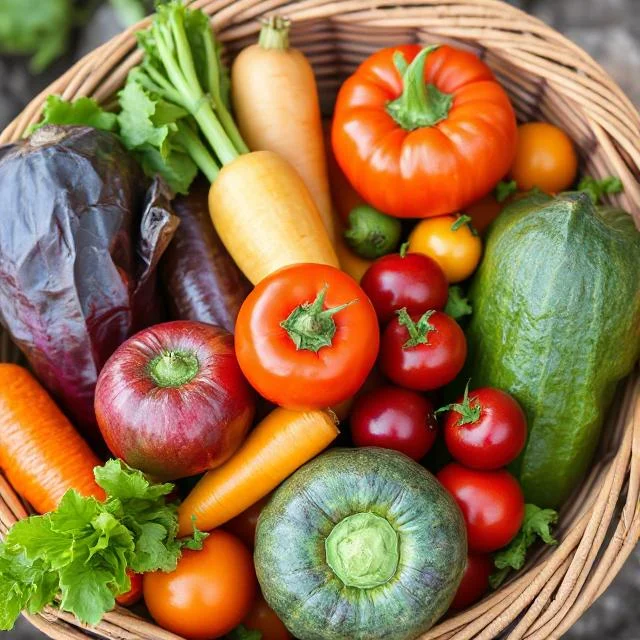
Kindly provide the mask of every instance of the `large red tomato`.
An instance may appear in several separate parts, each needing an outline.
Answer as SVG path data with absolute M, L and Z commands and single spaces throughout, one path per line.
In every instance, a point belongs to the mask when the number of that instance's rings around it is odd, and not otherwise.
M 487 65 L 471 53 L 449 46 L 423 48 L 414 44 L 382 49 L 370 56 L 342 86 L 335 107 L 332 134 L 332 143 L 336 159 L 350 182 L 367 202 L 383 212 L 400 217 L 427 217 L 456 212 L 487 194 L 510 169 L 516 150 L 516 120 L 509 98 Z
M 360 286 L 347 274 L 331 266 L 318 264 L 298 264 L 278 270 L 261 281 L 249 295 L 241 307 L 236 324 L 235 341 L 238 362 L 247 379 L 262 396 L 279 405 L 293 409 L 324 408 L 336 405 L 353 396 L 362 385 L 376 360 L 379 344 L 379 329 L 373 306 Z

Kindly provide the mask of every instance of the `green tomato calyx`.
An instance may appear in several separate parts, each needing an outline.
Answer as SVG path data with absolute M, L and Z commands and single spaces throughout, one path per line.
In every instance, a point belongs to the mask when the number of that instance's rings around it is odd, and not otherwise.
M 149 364 L 149 374 L 155 384 L 159 387 L 165 388 L 170 387 L 178 387 L 188 383 L 196 376 L 200 368 L 197 356 L 192 351 L 165 351 L 153 359 Z
M 332 308 L 324 309 L 324 302 L 328 288 L 326 284 L 313 302 L 305 302 L 295 308 L 286 319 L 279 324 L 286 331 L 298 350 L 307 350 L 317 353 L 322 347 L 331 346 L 337 329 L 333 316 L 358 300 L 354 300 Z
M 429 333 L 437 329 L 429 322 L 430 318 L 435 312 L 435 310 L 430 310 L 424 313 L 415 323 L 405 308 L 395 311 L 398 316 L 398 323 L 406 328 L 409 334 L 409 339 L 402 346 L 403 349 L 412 348 L 424 344 L 429 344 Z
M 423 48 L 409 65 L 400 51 L 396 51 L 393 56 L 394 65 L 402 77 L 403 89 L 402 94 L 397 98 L 387 103 L 386 108 L 387 112 L 399 126 L 408 131 L 420 128 L 433 126 L 447 118 L 453 103 L 453 96 L 440 91 L 434 84 L 425 84 L 425 64 L 427 56 L 436 49 L 437 45 Z
M 466 424 L 473 424 L 479 421 L 482 408 L 480 402 L 476 399 L 470 400 L 468 394 L 470 381 L 468 381 L 465 388 L 463 399 L 461 403 L 454 403 L 446 405 L 438 409 L 435 413 L 438 414 L 442 412 L 453 411 L 459 414 L 459 417 L 456 426 L 462 426 Z
M 387 583 L 395 574 L 399 563 L 399 542 L 397 533 L 387 519 L 370 512 L 363 512 L 346 517 L 335 526 L 325 541 L 325 547 L 327 563 L 334 573 L 345 585 L 362 589 L 371 589 Z

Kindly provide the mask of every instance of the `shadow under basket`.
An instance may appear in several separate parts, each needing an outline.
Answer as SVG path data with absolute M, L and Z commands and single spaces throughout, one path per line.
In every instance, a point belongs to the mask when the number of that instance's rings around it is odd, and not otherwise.
M 561 126 L 571 136 L 579 150 L 584 171 L 593 177 L 619 176 L 626 189 L 610 201 L 630 211 L 640 226 L 640 117 L 633 105 L 604 70 L 576 45 L 535 18 L 497 0 L 403 0 L 401 5 L 392 0 L 304 0 L 290 3 L 282 0 L 197 0 L 190 5 L 211 15 L 213 26 L 231 57 L 258 37 L 259 18 L 276 12 L 293 20 L 292 45 L 305 51 L 315 68 L 325 114 L 329 116 L 339 85 L 368 55 L 381 47 L 405 43 L 431 44 L 447 42 L 473 51 L 488 63 L 511 96 L 520 120 L 542 119 Z M 560 637 L 607 588 L 640 538 L 640 375 L 637 368 L 616 395 L 592 469 L 561 512 L 557 534 L 559 545 L 541 550 L 503 586 L 466 611 L 444 619 L 423 636 L 421 640 L 486 640 L 502 636 L 513 639 L 546 640 Z M 38 118 L 47 94 L 54 93 L 70 99 L 88 95 L 107 103 L 123 83 L 130 68 L 140 61 L 134 34 L 146 21 L 124 32 L 83 58 L 34 100 L 0 135 L 0 144 L 14 141 Z M 99 625 L 88 630 L 70 615 L 50 606 L 42 614 L 26 617 L 50 638 L 84 638 L 88 635 L 107 638 L 169 640 L 179 637 L 120 607 L 107 614 Z M 0 535 L 28 511 L 4 477 L 0 476 Z M 0 361 L 17 361 L 19 353 L 0 329 Z

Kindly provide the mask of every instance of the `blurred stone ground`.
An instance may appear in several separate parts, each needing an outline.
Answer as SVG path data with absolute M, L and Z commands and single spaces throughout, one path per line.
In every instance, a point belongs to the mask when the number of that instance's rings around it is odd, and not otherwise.
M 512 0 L 513 3 L 532 13 L 556 28 L 584 48 L 609 71 L 635 103 L 640 106 L 640 0 Z M 606 592 L 563 638 L 566 640 L 640 640 L 640 548 L 637 548 L 619 575 Z M 120 27 L 109 8 L 100 9 L 79 36 L 75 50 L 59 61 L 39 77 L 29 77 L 22 61 L 0 59 L 0 127 L 4 126 L 30 99 L 64 71 L 72 61 L 119 31 Z M 39 640 L 44 637 L 22 620 L 13 632 L 0 632 L 0 637 L 15 640 Z

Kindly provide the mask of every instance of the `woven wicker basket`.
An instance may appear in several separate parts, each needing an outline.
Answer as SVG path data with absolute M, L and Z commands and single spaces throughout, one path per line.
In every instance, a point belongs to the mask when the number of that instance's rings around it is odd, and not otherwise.
M 288 16 L 294 21 L 293 45 L 303 49 L 315 66 L 325 112 L 329 115 L 339 83 L 367 56 L 380 47 L 413 41 L 423 45 L 446 41 L 475 51 L 489 64 L 509 92 L 521 120 L 544 119 L 564 127 L 580 149 L 584 169 L 593 176 L 618 175 L 626 188 L 616 201 L 631 212 L 640 227 L 640 118 L 634 106 L 607 74 L 581 49 L 536 19 L 497 0 L 402 0 L 402 7 L 394 0 L 298 0 L 197 0 L 191 5 L 206 10 L 231 56 L 257 38 L 258 18 L 274 11 Z M 541 551 L 509 582 L 469 610 L 441 622 L 424 636 L 422 640 L 477 639 L 488 640 L 503 634 L 512 640 L 523 638 L 542 640 L 560 637 L 608 586 L 640 538 L 640 376 L 637 369 L 618 394 L 591 472 L 562 510 L 558 534 L 560 545 Z M 139 62 L 133 27 L 82 59 L 27 106 L 25 110 L 0 136 L 2 144 L 16 139 L 38 118 L 45 96 L 55 92 L 69 99 L 88 95 L 107 102 L 121 86 L 129 69 Z M 90 632 L 104 638 L 176 639 L 174 635 L 119 607 Z M 50 606 L 41 614 L 28 619 L 52 638 L 84 638 L 87 634 L 73 617 Z M 0 534 L 28 512 L 26 507 L 0 475 Z M 18 360 L 18 353 L 6 336 L 0 334 L 0 361 Z

